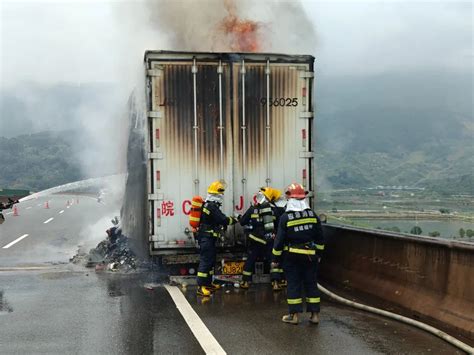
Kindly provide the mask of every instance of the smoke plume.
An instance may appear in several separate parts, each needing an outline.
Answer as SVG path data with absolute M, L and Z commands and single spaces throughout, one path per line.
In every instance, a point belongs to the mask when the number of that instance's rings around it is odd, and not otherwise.
M 147 3 L 149 11 L 148 23 L 159 33 L 165 35 L 168 43 L 167 48 L 156 47 L 155 49 L 163 49 L 191 51 L 240 52 L 277 52 L 307 54 L 311 54 L 314 50 L 316 39 L 314 28 L 303 7 L 299 1 L 288 1 L 266 0 L 260 1 L 238 0 L 211 0 L 189 1 L 158 0 Z

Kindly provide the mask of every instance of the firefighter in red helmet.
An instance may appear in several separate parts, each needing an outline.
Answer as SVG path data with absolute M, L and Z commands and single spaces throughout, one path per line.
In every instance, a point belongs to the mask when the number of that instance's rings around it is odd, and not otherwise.
M 287 289 L 287 299 L 289 310 L 289 314 L 282 316 L 282 322 L 294 324 L 299 324 L 299 314 L 303 312 L 303 288 L 306 302 L 306 311 L 310 313 L 310 322 L 315 324 L 319 323 L 320 301 L 320 295 L 317 285 L 317 276 L 318 266 L 324 246 L 324 240 L 321 222 L 316 214 L 308 205 L 306 199 L 307 193 L 300 184 L 294 183 L 287 187 L 286 194 L 288 200 L 285 213 L 281 216 L 272 252 L 273 256 L 272 267 L 278 267 L 281 261 L 282 252 L 286 250 L 285 262 L 283 267 L 285 272 L 288 284 Z

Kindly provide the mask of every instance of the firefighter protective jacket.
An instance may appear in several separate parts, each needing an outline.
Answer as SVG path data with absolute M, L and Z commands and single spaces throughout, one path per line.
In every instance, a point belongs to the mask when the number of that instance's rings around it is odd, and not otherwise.
M 278 220 L 282 213 L 282 209 L 275 206 L 269 203 L 265 203 L 252 206 L 251 205 L 240 219 L 239 222 L 242 226 L 248 226 L 248 237 L 253 241 L 265 245 L 275 231 L 278 224 Z
M 291 254 L 299 255 L 320 256 L 324 248 L 324 240 L 321 222 L 315 212 L 310 209 L 306 209 L 300 212 L 290 211 L 286 212 L 281 216 L 272 252 L 274 262 L 278 263 L 284 250 Z
M 275 234 L 276 234 L 279 224 L 281 217 L 285 212 L 285 208 L 276 206 L 277 205 L 271 204 L 273 213 L 275 217 Z
M 219 232 L 221 228 L 233 224 L 237 221 L 232 217 L 228 217 L 221 211 L 218 203 L 213 201 L 206 201 L 202 208 L 202 212 L 200 222 L 199 231 L 198 236 L 206 236 L 219 237 Z

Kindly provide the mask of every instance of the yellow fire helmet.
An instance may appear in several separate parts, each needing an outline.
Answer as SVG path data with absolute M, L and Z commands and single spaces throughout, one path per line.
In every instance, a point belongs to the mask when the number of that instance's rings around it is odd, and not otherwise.
M 281 195 L 281 191 L 277 189 L 270 187 L 261 187 L 260 190 L 265 196 L 266 197 L 268 201 L 273 202 L 277 200 Z
M 218 180 L 213 182 L 209 185 L 207 192 L 209 194 L 223 194 L 225 190 L 226 186 L 225 187 L 225 182 L 221 181 L 222 180 Z
M 261 186 L 260 191 L 265 196 L 268 201 L 271 201 L 272 195 L 272 190 L 274 190 L 270 187 L 262 187 Z
M 272 189 L 272 197 L 271 202 L 274 202 L 281 198 L 282 194 L 281 190 L 277 189 Z

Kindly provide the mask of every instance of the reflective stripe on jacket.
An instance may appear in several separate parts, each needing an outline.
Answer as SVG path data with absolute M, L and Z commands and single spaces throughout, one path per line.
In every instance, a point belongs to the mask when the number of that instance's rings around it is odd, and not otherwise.
M 277 234 L 272 252 L 274 261 L 278 262 L 282 254 L 283 250 L 287 247 L 289 253 L 305 255 L 316 255 L 321 253 L 324 249 L 324 240 L 323 233 L 320 221 L 315 212 L 310 209 L 307 209 L 300 212 L 290 211 L 285 213 L 281 216 Z

